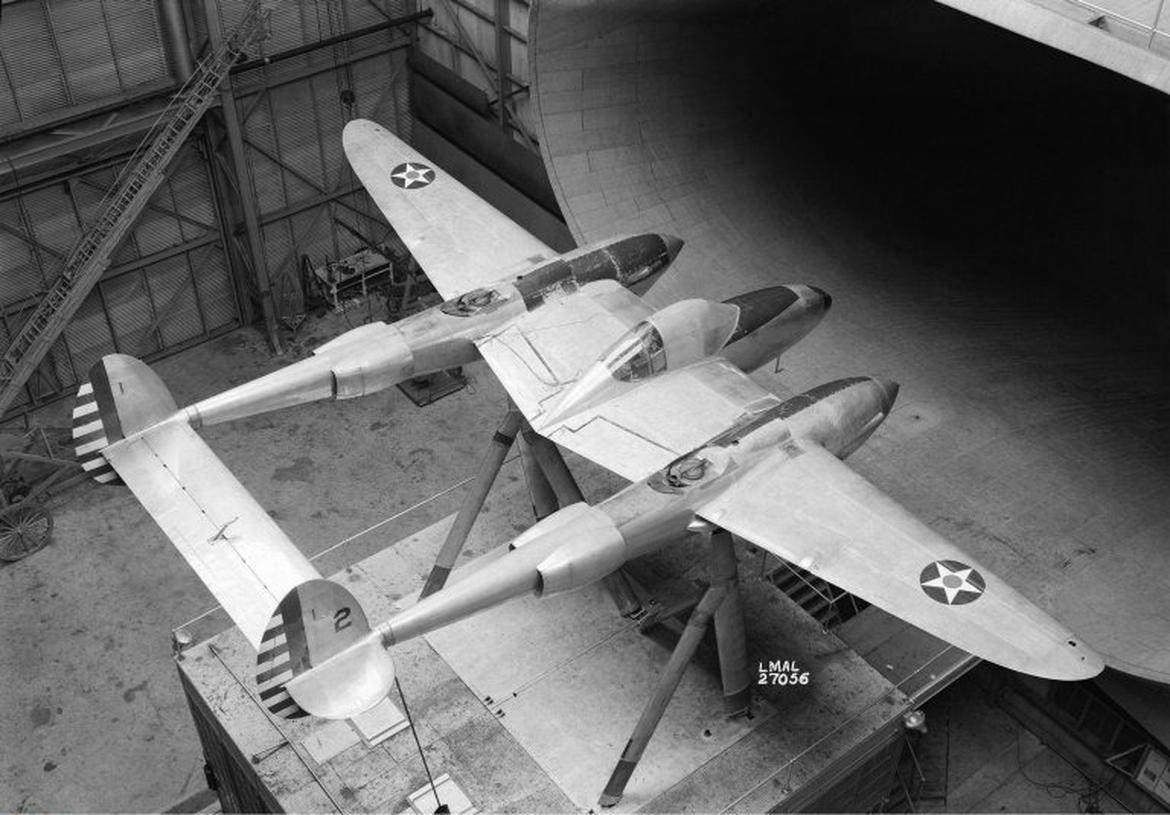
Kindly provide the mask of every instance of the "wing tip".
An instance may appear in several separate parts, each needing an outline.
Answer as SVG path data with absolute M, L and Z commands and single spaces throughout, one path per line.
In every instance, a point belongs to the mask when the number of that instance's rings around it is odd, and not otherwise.
M 1061 646 L 1066 658 L 1060 661 L 1067 664 L 1065 671 L 1066 676 L 1054 677 L 1073 681 L 1089 679 L 1101 674 L 1105 667 L 1105 663 L 1103 657 L 1077 638 L 1068 635 L 1064 640 Z
M 1051 647 L 1041 652 L 1029 651 L 1025 659 L 997 659 L 995 654 L 988 654 L 985 658 L 1012 670 L 1046 679 L 1061 681 L 1083 681 L 1097 676 L 1105 669 L 1105 663 L 1103 657 L 1072 634 L 1066 632 L 1060 636 L 1051 640 Z
M 385 140 L 387 136 L 396 138 L 392 132 L 377 122 L 368 119 L 356 118 L 349 121 L 343 128 L 342 135 L 343 148 L 348 151 L 352 148 L 362 146 L 374 140 Z

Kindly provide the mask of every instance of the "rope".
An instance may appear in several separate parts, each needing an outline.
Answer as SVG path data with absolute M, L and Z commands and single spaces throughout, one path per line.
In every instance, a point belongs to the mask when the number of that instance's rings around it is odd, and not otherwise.
M 437 805 L 436 812 L 448 811 L 439 798 L 435 784 L 425 757 L 425 754 L 413 723 L 398 676 L 396 674 L 394 679 L 403 707 L 403 712 L 406 717 L 430 786 Z

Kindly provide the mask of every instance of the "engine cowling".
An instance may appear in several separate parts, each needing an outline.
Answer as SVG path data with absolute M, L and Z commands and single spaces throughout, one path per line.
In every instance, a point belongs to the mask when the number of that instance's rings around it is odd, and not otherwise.
M 572 524 L 562 526 L 557 534 L 564 541 L 537 565 L 537 570 L 541 580 L 539 594 L 545 596 L 583 587 L 604 577 L 622 566 L 627 558 L 627 548 L 625 540 L 611 517 L 599 508 L 578 506 Z
M 354 398 L 381 390 L 405 380 L 414 373 L 413 352 L 401 333 L 394 327 L 385 323 L 373 323 L 347 333 L 316 350 L 315 355 L 327 359 L 334 379 L 334 396 L 338 399 Z

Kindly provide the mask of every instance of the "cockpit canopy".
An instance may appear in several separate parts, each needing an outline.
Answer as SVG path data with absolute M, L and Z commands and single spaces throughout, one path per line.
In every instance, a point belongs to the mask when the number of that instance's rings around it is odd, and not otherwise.
M 601 363 L 614 379 L 624 382 L 633 382 L 649 378 L 669 368 L 676 369 L 715 353 L 723 348 L 736 328 L 739 312 L 736 306 L 697 299 L 679 301 L 661 310 L 633 328 L 615 343 L 602 358 Z
M 665 369 L 666 365 L 666 355 L 662 335 L 652 323 L 645 321 L 640 323 L 619 341 L 604 358 L 604 364 L 614 378 L 623 382 L 630 382 L 645 379 Z

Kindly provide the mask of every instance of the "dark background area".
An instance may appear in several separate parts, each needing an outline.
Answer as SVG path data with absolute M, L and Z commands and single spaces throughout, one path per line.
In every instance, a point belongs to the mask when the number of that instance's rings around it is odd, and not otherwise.
M 930 1 L 897 0 L 875 3 L 822 2 L 795 10 L 786 4 L 767 4 L 729 15 L 736 29 L 757 38 L 725 50 L 713 25 L 712 48 L 717 49 L 711 79 L 722 88 L 725 107 L 710 114 L 751 127 L 771 149 L 754 153 L 753 161 L 771 157 L 778 184 L 797 185 L 810 206 L 849 220 L 865 240 L 946 274 L 946 281 L 990 300 L 1003 299 L 1045 315 L 1069 316 L 1085 329 L 1130 333 L 1130 339 L 1165 346 L 1170 337 L 1166 324 L 1168 254 L 1164 228 L 1170 221 L 1170 119 L 1164 94 L 1102 68 Z

